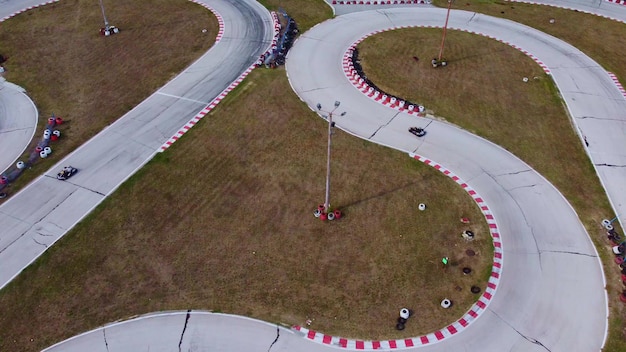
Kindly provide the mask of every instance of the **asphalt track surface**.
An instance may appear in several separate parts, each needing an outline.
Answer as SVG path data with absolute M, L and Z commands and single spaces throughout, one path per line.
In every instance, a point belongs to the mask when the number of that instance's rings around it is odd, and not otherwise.
M 410 153 L 416 153 L 441 163 L 472 185 L 489 204 L 498 222 L 504 246 L 504 266 L 498 290 L 484 313 L 463 331 L 437 343 L 419 348 L 429 351 L 599 351 L 605 338 L 607 309 L 602 270 L 595 250 L 575 213 L 556 189 L 527 165 L 498 146 L 447 124 L 402 113 L 376 102 L 356 89 L 343 74 L 342 61 L 345 52 L 355 42 L 372 31 L 407 25 L 442 25 L 445 13 L 442 9 L 420 8 L 363 12 L 339 17 L 315 27 L 300 38 L 289 55 L 287 67 L 292 87 L 309 106 L 340 100 L 348 115 L 336 118 L 337 126 L 354 135 Z M 152 315 L 125 322 L 111 324 L 53 346 L 48 351 L 134 351 L 148 348 L 152 351 L 191 350 L 219 350 L 325 351 L 336 348 L 306 340 L 293 331 L 243 317 L 206 313 L 171 312 Z M 449 26 L 488 34 L 528 50 L 545 63 L 552 73 L 583 138 L 590 140 L 589 152 L 596 164 L 598 157 L 613 163 L 619 156 L 613 143 L 621 142 L 624 98 L 599 66 L 574 48 L 554 38 L 512 22 L 467 12 L 453 11 Z M 614 185 L 611 174 L 599 173 L 615 207 L 620 185 Z M 407 133 L 409 126 L 425 126 L 429 134 L 422 141 Z M 101 186 L 91 179 L 93 188 Z
M 9 168 L 23 153 L 33 138 L 37 124 L 38 112 L 32 100 L 27 96 L 22 88 L 4 80 L 4 78 L 0 77 L 0 174 Z
M 199 59 L 159 90 L 64 159 L 0 206 L 0 285 L 3 287 L 100 203 L 123 182 L 152 158 L 162 145 L 195 115 L 206 106 L 258 59 L 271 43 L 273 35 L 273 23 L 269 12 L 255 1 L 226 0 L 205 2 L 221 14 L 225 28 L 221 40 Z M 35 4 L 39 1 L 6 1 L 0 5 L 0 17 L 8 16 L 7 10 L 15 11 Z M 65 165 L 71 165 L 79 169 L 78 173 L 65 183 L 56 180 L 56 173 Z

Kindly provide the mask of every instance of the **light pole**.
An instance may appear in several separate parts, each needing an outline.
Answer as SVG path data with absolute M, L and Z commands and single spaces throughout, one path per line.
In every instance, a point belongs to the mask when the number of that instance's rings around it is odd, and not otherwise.
M 451 8 L 452 2 L 454 0 L 448 0 L 447 14 L 443 30 L 442 40 L 438 57 L 433 59 L 432 62 L 432 66 L 435 68 L 441 66 L 447 66 L 447 61 L 443 60 L 443 54 L 448 23 Z
M 119 32 L 119 28 L 118 27 L 109 25 L 109 23 L 106 17 L 104 6 L 102 0 L 99 0 L 100 5 L 103 16 L 105 27 L 101 28 L 100 33 L 105 36 L 109 36 L 113 34 L 115 34 Z
M 334 108 L 330 111 L 323 111 L 320 103 L 317 104 L 318 111 L 323 112 L 322 117 L 326 118 L 328 122 L 328 132 L 327 155 L 327 164 L 326 183 L 326 187 L 324 207 L 324 213 L 328 214 L 330 205 L 330 181 L 331 159 L 331 152 L 332 130 L 334 126 L 334 123 L 332 119 L 335 112 L 340 105 L 340 101 L 335 101 Z M 339 116 L 344 116 L 347 112 L 342 112 Z
M 448 0 L 448 5 L 446 18 L 444 26 L 443 31 L 442 41 L 438 58 L 438 61 L 441 61 L 442 59 L 445 41 L 449 17 L 452 3 L 452 0 Z

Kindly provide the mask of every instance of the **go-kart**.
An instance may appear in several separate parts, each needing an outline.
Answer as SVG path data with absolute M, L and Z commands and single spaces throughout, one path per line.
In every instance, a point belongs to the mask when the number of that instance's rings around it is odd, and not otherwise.
M 419 127 L 410 127 L 408 131 L 418 137 L 423 137 L 426 133 L 426 132 L 423 128 Z
M 62 180 L 66 180 L 68 179 L 76 173 L 79 170 L 71 166 L 65 166 L 57 175 L 57 179 Z

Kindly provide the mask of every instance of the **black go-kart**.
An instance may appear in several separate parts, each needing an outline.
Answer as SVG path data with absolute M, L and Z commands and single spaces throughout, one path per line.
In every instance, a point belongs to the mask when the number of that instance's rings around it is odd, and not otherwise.
M 75 174 L 78 170 L 78 169 L 71 166 L 65 166 L 57 175 L 57 179 L 60 180 L 66 180 L 68 179 Z
M 423 137 L 426 133 L 425 129 L 424 129 L 420 127 L 410 127 L 409 130 L 409 132 L 418 137 Z

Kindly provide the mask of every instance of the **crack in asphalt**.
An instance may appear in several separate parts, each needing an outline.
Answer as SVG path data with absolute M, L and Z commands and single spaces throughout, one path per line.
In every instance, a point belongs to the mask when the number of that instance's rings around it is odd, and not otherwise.
M 33 229 L 33 227 L 42 222 L 43 219 L 51 213 L 57 208 L 75 192 L 75 190 L 71 192 L 63 199 L 63 200 L 53 207 L 50 211 L 45 214 L 39 219 L 37 221 L 33 222 L 31 226 L 19 235 L 12 241 L 5 246 L 4 248 L 0 249 L 0 253 L 2 253 L 14 243 L 16 242 L 28 233 Z M 27 222 L 17 218 L 15 219 L 25 222 Z M 60 228 L 59 226 L 54 224 L 56 226 Z
M 369 137 L 367 138 L 369 139 L 373 138 L 381 129 L 388 126 L 400 113 L 398 111 L 388 122 L 382 125 Z
M 516 175 L 527 172 L 531 171 L 531 169 L 527 169 L 519 171 L 505 173 L 501 174 L 494 175 L 494 177 L 506 176 L 511 175 Z
M 270 352 L 270 351 L 275 343 L 277 342 L 280 336 L 280 332 L 278 324 L 276 326 L 276 336 L 275 340 L 271 343 L 268 349 L 268 352 Z
M 539 346 L 543 347 L 546 351 L 550 352 L 552 351 L 535 338 L 529 337 L 523 334 L 509 323 L 506 321 L 494 311 L 493 310 L 488 308 L 489 312 L 490 311 L 498 318 L 522 337 L 528 341 Z
M 20 128 L 6 129 L 0 130 L 0 134 L 15 132 L 22 131 L 26 130 L 27 131 L 33 128 L 31 127 L 22 127 Z
M 599 256 L 592 254 L 585 253 L 570 251 L 565 251 L 547 250 L 543 250 L 545 251 L 540 251 L 540 255 L 542 253 L 554 253 L 571 254 L 585 256 L 593 258 L 597 258 Z
M 527 185 L 515 187 L 510 189 L 509 191 L 511 191 L 524 188 L 531 188 L 536 186 L 539 184 L 530 184 L 532 185 Z
M 600 166 L 613 167 L 617 167 L 621 168 L 622 167 L 626 167 L 626 165 L 621 165 L 611 164 L 604 163 L 600 164 L 593 164 L 596 166 Z
M 48 248 L 48 245 L 37 241 L 35 238 L 32 238 L 32 239 L 35 243 L 44 247 L 44 248 Z
M 107 196 L 103 193 L 86 187 L 75 183 L 70 182 L 66 180 L 64 182 L 89 191 L 97 194 L 103 196 Z M 59 203 L 55 208 L 57 207 L 72 195 L 75 191 L 72 191 L 63 201 L 59 202 Z M 47 175 L 43 175 L 46 177 L 53 178 L 51 179 L 56 179 L 56 177 L 55 176 Z
M 183 339 L 188 323 L 190 316 L 191 309 L 188 309 L 187 312 L 185 322 L 181 335 L 179 342 L 178 347 L 179 352 L 181 352 L 182 345 Z
M 466 25 L 468 25 L 473 21 L 477 14 L 478 13 L 474 12 L 471 17 L 466 23 Z
M 500 185 L 511 198 L 514 201 L 522 216 L 526 225 L 529 229 L 536 248 L 539 255 L 539 262 L 540 270 L 543 271 L 542 263 L 541 258 L 541 253 L 534 231 L 533 227 L 529 223 L 525 213 L 516 198 L 511 194 L 511 190 L 507 190 L 502 184 L 500 184 L 494 176 L 484 171 L 488 175 L 499 185 Z
M 576 119 L 582 119 L 580 120 L 587 119 L 595 119 L 600 120 L 615 121 L 622 122 L 623 120 L 616 118 L 608 118 L 592 116 L 579 116 L 581 117 L 576 117 Z
M 391 27 L 395 27 L 394 24 L 393 20 L 390 18 L 388 12 L 383 9 L 379 9 L 381 10 L 377 10 L 377 12 L 382 13 L 387 19 L 391 23 Z
M 109 351 L 108 342 L 106 336 L 106 330 L 107 329 L 103 328 L 103 336 L 105 344 L 106 350 Z

